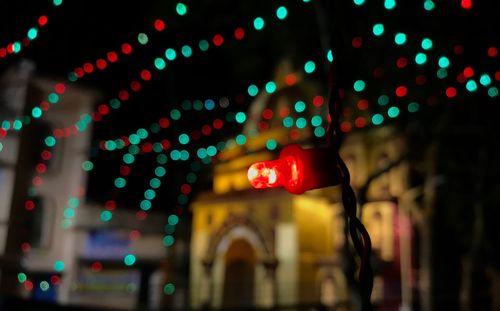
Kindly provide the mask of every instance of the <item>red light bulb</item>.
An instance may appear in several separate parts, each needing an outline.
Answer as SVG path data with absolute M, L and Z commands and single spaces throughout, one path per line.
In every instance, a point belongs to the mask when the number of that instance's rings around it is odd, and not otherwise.
M 253 163 L 248 170 L 248 178 L 252 186 L 257 189 L 281 187 L 285 188 L 289 193 L 300 194 L 308 190 L 340 184 L 341 180 L 341 173 L 337 165 L 336 156 L 333 148 L 322 148 L 302 149 L 299 145 L 293 144 L 284 148 L 281 153 L 279 159 L 275 160 Z

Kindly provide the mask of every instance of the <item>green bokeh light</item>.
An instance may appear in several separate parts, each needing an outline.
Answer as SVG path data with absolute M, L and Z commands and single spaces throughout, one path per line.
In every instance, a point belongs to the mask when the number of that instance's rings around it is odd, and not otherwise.
M 206 40 L 200 40 L 198 45 L 201 51 L 203 51 L 203 52 L 208 50 L 209 46 L 209 42 Z
M 87 160 L 82 163 L 82 169 L 86 171 L 90 171 L 92 170 L 94 166 L 92 162 L 88 160 Z
M 115 179 L 114 184 L 117 188 L 124 188 L 126 185 L 126 180 L 124 178 L 120 177 L 119 177 Z
M 180 3 L 177 3 L 176 7 L 176 11 L 178 15 L 183 16 L 187 14 L 187 7 L 184 3 L 178 2 Z
M 424 38 L 422 41 L 421 45 L 424 50 L 429 50 L 433 47 L 433 43 L 431 39 L 427 38 Z
M 155 66 L 158 70 L 162 70 L 165 69 L 166 65 L 166 62 L 162 59 L 164 58 L 157 58 L 154 60 L 154 64 Z
M 412 103 L 408 104 L 408 111 L 412 113 L 416 112 L 420 109 L 420 105 L 416 102 L 410 102 Z
M 307 61 L 304 66 L 304 71 L 309 74 L 313 73 L 314 72 L 316 68 L 316 64 L 311 60 L 309 61 Z
M 444 68 L 448 68 L 450 66 L 450 62 L 448 58 L 444 56 L 441 56 L 438 61 L 438 63 L 439 67 Z
M 168 48 L 165 52 L 165 56 L 167 59 L 171 61 L 176 59 L 177 58 L 177 54 L 174 49 L 170 48 Z
M 478 87 L 477 83 L 473 80 L 469 80 L 468 82 L 467 80 L 466 87 L 469 92 L 473 92 L 477 91 Z
M 102 211 L 100 217 L 102 221 L 107 222 L 111 220 L 112 218 L 112 214 L 111 212 L 106 210 L 107 211 Z
M 135 255 L 131 254 L 127 254 L 124 258 L 124 261 L 125 265 L 130 266 L 131 266 L 136 262 L 136 258 Z
M 138 42 L 143 45 L 146 45 L 147 44 L 149 39 L 148 38 L 147 34 L 143 33 L 139 33 L 138 36 Z
M 393 106 L 388 109 L 388 116 L 391 118 L 395 118 L 399 116 L 400 112 L 399 108 L 397 107 Z
M 374 35 L 377 36 L 381 36 L 384 32 L 384 25 L 380 23 L 374 25 L 372 30 Z
M 267 140 L 266 144 L 266 148 L 269 150 L 275 150 L 277 147 L 277 141 L 274 139 L 270 139 L 268 140 Z
M 426 63 L 427 59 L 427 55 L 423 53 L 417 53 L 415 57 L 415 61 L 418 65 L 422 65 Z
M 163 290 L 166 295 L 170 295 L 174 294 L 175 290 L 175 286 L 171 283 L 167 283 L 164 287 Z
M 245 122 L 246 120 L 246 114 L 243 112 L 238 112 L 237 114 L 236 112 L 235 118 L 238 123 L 240 123 L 240 124 Z
M 288 12 L 286 8 L 287 7 L 281 6 L 276 10 L 276 15 L 278 18 L 278 19 L 282 20 L 286 18 L 288 14 Z
M 258 17 L 254 19 L 253 24 L 255 29 L 258 30 L 262 30 L 264 27 L 265 23 L 263 19 L 264 18 Z
M 181 53 L 182 53 L 184 57 L 188 58 L 188 57 L 192 56 L 192 50 L 190 46 L 186 45 L 184 45 L 181 49 Z
M 258 88 L 257 86 L 252 84 L 252 85 L 249 86 L 247 90 L 249 95 L 253 97 L 257 95 L 258 93 Z
M 406 43 L 407 39 L 406 34 L 404 33 L 397 33 L 395 36 L 394 40 L 397 45 L 404 45 Z
M 65 267 L 65 265 L 63 261 L 59 260 L 54 263 L 54 269 L 59 272 L 63 271 Z
M 357 80 L 356 82 L 355 80 L 354 86 L 353 84 L 354 89 L 356 92 L 360 92 L 364 90 L 366 85 L 364 81 L 362 80 Z
M 377 113 L 372 116 L 372 123 L 375 125 L 379 125 L 383 123 L 384 119 L 384 117 L 380 114 Z

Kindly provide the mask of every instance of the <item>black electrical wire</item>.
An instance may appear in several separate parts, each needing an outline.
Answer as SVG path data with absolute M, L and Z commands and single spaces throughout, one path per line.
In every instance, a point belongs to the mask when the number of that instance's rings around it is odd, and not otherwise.
M 342 175 L 342 201 L 346 215 L 346 223 L 351 240 L 357 253 L 360 258 L 360 265 L 358 277 L 362 311 L 372 311 L 370 299 L 373 285 L 373 272 L 370 264 L 371 250 L 371 239 L 365 227 L 357 217 L 357 204 L 355 194 L 350 184 L 350 175 L 347 166 L 339 154 L 340 142 L 340 137 L 339 116 L 341 112 L 341 101 L 338 86 L 334 79 L 330 78 L 330 92 L 328 102 L 331 121 L 328 131 L 328 137 L 329 143 L 336 151 L 337 160 L 337 165 Z M 331 73 L 334 72 L 332 67 Z
M 341 49 L 343 45 L 342 39 L 342 34 L 335 25 L 331 31 L 331 50 L 335 56 L 330 66 L 329 75 L 329 86 L 328 103 L 329 115 L 331 122 L 328 128 L 327 134 L 327 143 L 335 150 L 337 165 L 342 175 L 342 181 L 341 186 L 342 192 L 342 201 L 346 215 L 346 226 L 357 254 L 360 258 L 360 264 L 358 276 L 359 290 L 359 295 L 361 299 L 361 311 L 372 311 L 372 306 L 370 301 L 373 285 L 373 271 L 370 263 L 371 255 L 371 239 L 366 229 L 357 216 L 357 205 L 356 196 L 350 184 L 350 176 L 348 168 L 338 152 L 342 141 L 342 133 L 340 128 L 339 119 L 342 112 L 342 101 L 343 91 L 340 86 L 340 79 L 343 73 L 342 64 L 339 60 L 342 56 Z M 336 3 L 330 1 L 329 11 L 335 11 L 339 17 L 340 6 Z M 332 25 L 335 19 L 332 14 L 331 19 Z M 336 8 L 332 5 L 337 4 Z

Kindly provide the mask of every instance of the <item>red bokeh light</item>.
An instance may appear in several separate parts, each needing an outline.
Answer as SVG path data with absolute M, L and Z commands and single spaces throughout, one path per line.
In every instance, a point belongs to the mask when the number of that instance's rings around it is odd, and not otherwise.
M 42 174 L 46 172 L 46 168 L 47 168 L 45 164 L 41 163 L 40 163 L 36 165 L 36 171 L 40 174 Z M 60 134 L 59 136 L 61 136 Z
M 471 9 L 473 6 L 472 0 L 461 0 L 461 7 L 465 9 Z
M 170 124 L 169 120 L 166 118 L 162 118 L 159 120 L 159 124 L 161 128 L 168 128 Z
M 363 117 L 359 117 L 355 119 L 354 123 L 357 128 L 361 128 L 365 126 L 366 126 L 367 122 L 365 118 Z
M 125 101 L 129 99 L 129 95 L 128 91 L 124 90 L 123 90 L 119 91 L 119 92 L 118 96 L 120 100 Z
M 342 123 L 341 121 L 340 128 L 342 132 L 349 132 L 352 128 L 351 123 L 347 121 L 343 121 Z
M 186 195 L 190 193 L 191 191 L 192 190 L 190 185 L 188 184 L 183 184 L 181 187 L 181 192 Z
M 24 205 L 25 205 L 25 209 L 28 211 L 32 211 L 35 207 L 35 203 L 31 200 L 27 200 Z
M 136 81 L 132 81 L 130 85 L 131 90 L 135 92 L 139 92 L 141 90 L 141 86 L 140 82 Z
M 55 85 L 55 89 L 56 93 L 60 94 L 64 93 L 66 88 L 64 84 L 62 83 L 58 83 Z
M 47 16 L 43 15 L 38 18 L 38 23 L 40 26 L 44 26 L 48 23 L 48 19 Z
M 400 97 L 404 97 L 407 93 L 407 88 L 404 86 L 401 86 L 397 87 L 395 92 L 396 94 L 396 96 Z
M 324 97 L 319 95 L 318 95 L 313 98 L 313 104 L 315 107 L 319 107 L 323 105 L 324 103 Z
M 26 242 L 25 242 L 21 244 L 21 249 L 23 253 L 27 253 L 31 250 L 31 246 L 30 243 Z
M 104 70 L 107 66 L 107 62 L 103 59 L 98 59 L 96 62 L 96 67 L 101 70 Z
M 453 87 L 448 87 L 446 90 L 446 95 L 448 98 L 452 98 L 456 96 L 457 92 L 457 90 Z
M 209 136 L 212 132 L 212 128 L 208 125 L 203 125 L 201 129 L 202 133 L 207 136 L 208 134 Z
M 401 69 L 406 67 L 408 63 L 408 59 L 404 57 L 401 57 L 397 59 L 396 63 L 397 67 Z
M 105 202 L 105 208 L 108 210 L 112 210 L 116 209 L 117 206 L 115 201 L 113 200 L 109 200 Z
M 364 99 L 362 99 L 358 101 L 357 106 L 359 110 L 365 110 L 369 107 L 369 103 L 368 100 Z
M 52 157 L 52 153 L 48 150 L 44 150 L 43 152 L 42 150 L 41 156 L 43 160 L 47 161 L 51 159 Z
M 32 282 L 28 280 L 29 281 L 25 281 L 24 284 L 25 289 L 29 291 L 33 290 L 34 285 L 33 284 Z
M 142 221 L 146 219 L 148 215 L 147 214 L 146 212 L 142 211 L 138 211 L 136 214 L 136 219 L 140 221 Z
M 239 27 L 235 29 L 234 34 L 235 38 L 238 40 L 242 40 L 244 38 L 245 34 L 245 32 L 243 28 Z
M 90 63 L 86 63 L 83 65 L 83 69 L 86 73 L 90 73 L 89 74 L 93 72 L 94 68 L 94 66 Z
M 141 71 L 141 78 L 145 81 L 149 81 L 151 79 L 152 75 L 150 71 L 145 69 Z
M 354 37 L 351 42 L 353 47 L 355 48 L 359 48 L 361 47 L 363 42 L 361 37 Z
M 41 186 L 43 182 L 43 179 L 39 176 L 35 176 L 32 180 L 32 184 L 37 187 Z
M 118 61 L 118 56 L 116 52 L 110 51 L 112 52 L 108 52 L 107 55 L 108 61 L 113 63 L 117 61 Z
M 217 34 L 213 37 L 213 41 L 214 45 L 218 47 L 222 45 L 224 41 L 224 39 L 221 34 Z
M 102 270 L 103 266 L 100 262 L 93 262 L 91 265 L 91 270 L 94 272 L 100 272 Z
M 109 113 L 109 108 L 106 104 L 102 104 L 98 106 L 98 110 L 100 114 L 105 115 Z
M 281 107 L 279 113 L 282 118 L 283 118 L 289 115 L 290 113 L 290 111 L 288 107 Z
M 77 77 L 80 78 L 86 73 L 84 72 L 83 68 L 78 67 L 76 68 L 75 68 L 74 72 Z
M 215 129 L 221 129 L 223 126 L 223 121 L 220 119 L 216 119 L 212 122 L 214 123 L 212 124 Z
M 141 150 L 146 153 L 148 153 L 152 151 L 153 147 L 153 145 L 149 142 L 147 142 L 142 145 Z
M 285 77 L 285 82 L 288 86 L 292 86 L 293 85 L 297 82 L 297 78 L 295 74 L 287 74 Z
M 121 47 L 121 49 L 123 53 L 129 55 L 127 54 L 131 54 L 133 49 L 132 50 L 132 46 L 128 43 L 123 43 Z
M 269 120 L 273 117 L 273 111 L 271 109 L 267 108 L 263 111 L 262 115 L 264 119 Z
M 60 277 L 56 275 L 52 275 L 50 279 L 51 282 L 54 286 L 55 284 L 55 286 L 60 284 L 61 279 Z
M 156 19 L 154 22 L 154 28 L 158 31 L 163 31 L 165 28 L 165 23 L 164 21 L 160 19 Z
M 498 54 L 498 50 L 497 48 L 492 46 L 493 47 L 489 47 L 487 53 L 489 57 L 496 57 Z
M 122 165 L 120 168 L 120 173 L 122 176 L 126 176 L 130 175 L 131 171 L 130 167 L 126 165 Z
M 269 128 L 269 124 L 266 122 L 264 121 L 260 121 L 258 127 L 260 132 L 263 132 L 268 130 Z
M 472 67 L 466 67 L 463 71 L 463 75 L 467 78 L 472 78 L 470 77 L 474 76 L 474 69 L 473 71 Z
M 298 140 L 301 136 L 301 132 L 297 129 L 291 129 L 289 134 L 291 139 L 294 140 Z
M 165 139 L 161 141 L 161 145 L 162 144 L 164 150 L 166 150 L 170 148 L 171 144 L 169 140 Z
M 136 230 L 132 230 L 129 234 L 129 236 L 130 240 L 135 241 L 139 240 L 141 236 L 141 235 L 140 231 Z

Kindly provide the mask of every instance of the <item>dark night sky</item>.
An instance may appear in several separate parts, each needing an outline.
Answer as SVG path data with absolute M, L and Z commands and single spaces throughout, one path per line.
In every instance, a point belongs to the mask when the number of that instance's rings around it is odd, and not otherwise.
M 194 56 L 187 60 L 181 58 L 161 73 L 154 72 L 155 78 L 145 86 L 141 94 L 132 98 L 124 107 L 94 126 L 94 137 L 96 141 L 130 134 L 130 130 L 145 127 L 179 103 L 181 99 L 232 98 L 244 91 L 249 81 L 261 85 L 271 78 L 274 66 L 281 56 L 291 54 L 297 61 L 312 56 L 318 58 L 322 50 L 314 6 L 295 1 L 249 1 L 211 0 L 187 1 L 189 13 L 181 18 L 175 14 L 175 1 L 129 1 L 65 0 L 61 7 L 55 8 L 49 0 L 38 1 L 18 0 L 0 2 L 0 37 L 2 45 L 7 39 L 24 37 L 26 29 L 34 24 L 39 14 L 49 15 L 49 24 L 40 31 L 37 39 L 19 56 L 0 61 L 0 71 L 22 56 L 36 61 L 38 73 L 64 77 L 74 68 L 102 56 L 105 52 L 119 49 L 121 43 L 135 41 L 139 32 L 153 33 L 152 21 L 157 18 L 165 19 L 167 26 L 165 32 L 149 35 L 150 43 L 145 47 L 138 46 L 131 57 L 112 66 L 107 70 L 83 79 L 79 83 L 97 88 L 103 91 L 105 101 L 113 97 L 145 68 L 151 69 L 153 58 L 163 54 L 166 48 L 186 43 L 196 44 L 200 39 L 209 39 L 217 32 L 229 37 L 235 27 L 251 25 L 251 18 L 261 14 L 264 18 L 272 13 L 278 2 L 286 4 L 291 14 L 279 31 L 272 24 L 261 33 L 249 32 L 243 42 L 228 41 L 222 49 L 211 49 L 202 57 Z M 388 68 L 394 64 L 395 56 L 385 48 L 388 42 L 375 42 L 370 33 L 372 24 L 383 21 L 389 33 L 404 31 L 414 38 L 430 32 L 438 43 L 432 53 L 450 53 L 457 42 L 470 48 L 457 65 L 473 64 L 485 67 L 493 66 L 489 60 L 484 61 L 483 53 L 498 37 L 498 13 L 492 1 L 474 1 L 476 13 L 468 12 L 460 8 L 457 0 L 444 3 L 437 1 L 438 7 L 434 12 L 427 14 L 421 9 L 422 1 L 398 1 L 397 14 L 383 10 L 381 1 L 367 1 L 366 9 L 354 11 L 351 1 L 342 1 L 344 6 L 349 7 L 337 24 L 348 37 L 364 36 L 367 49 L 346 55 L 344 64 L 350 68 L 346 80 L 352 79 L 356 72 L 370 72 L 376 63 Z M 102 200 L 118 195 L 126 204 L 134 206 L 141 199 L 144 181 L 140 178 L 131 181 L 127 191 L 118 194 L 113 190 L 112 181 L 118 174 L 121 153 L 101 153 L 94 158 L 96 168 L 90 176 L 89 193 L 91 199 Z M 167 132 L 169 136 L 188 131 L 202 123 L 207 115 L 194 115 Z M 173 184 L 182 177 L 188 164 L 178 164 L 171 169 L 169 182 Z M 150 171 L 155 158 L 146 156 L 137 163 L 139 175 Z M 165 189 L 159 200 L 170 202 L 176 192 Z M 239 130 L 234 126 L 215 138 L 221 138 Z M 233 111 L 246 110 L 249 101 L 243 101 Z M 324 79 L 323 71 L 319 70 L 315 78 Z M 384 80 L 382 87 L 395 85 Z M 388 76 L 394 81 L 404 76 Z
M 232 99 L 244 92 L 249 81 L 259 85 L 271 79 L 275 63 L 284 55 L 291 55 L 297 60 L 313 53 L 317 56 L 321 51 L 313 7 L 306 7 L 299 2 L 287 5 L 289 10 L 297 10 L 296 19 L 291 15 L 281 26 L 285 31 L 274 31 L 277 23 L 266 24 L 266 30 L 258 34 L 248 31 L 243 41 L 237 43 L 232 37 L 234 29 L 239 26 L 249 27 L 254 17 L 260 15 L 265 18 L 274 13 L 275 4 L 264 1 L 249 1 L 207 0 L 187 3 L 189 10 L 188 15 L 180 17 L 175 12 L 176 1 L 153 1 L 141 2 L 66 1 L 59 7 L 54 7 L 49 0 L 35 2 L 29 1 L 10 1 L 0 3 L 0 38 L 24 38 L 26 29 L 35 24 L 38 17 L 43 14 L 49 16 L 49 23 L 39 31 L 38 36 L 20 55 L 5 59 L 0 64 L 0 71 L 22 57 L 35 60 L 38 74 L 65 78 L 70 71 L 86 62 L 91 62 L 112 50 L 119 50 L 121 44 L 127 42 L 136 43 L 138 33 L 145 32 L 150 36 L 147 46 L 134 45 L 135 49 L 131 56 L 123 59 L 106 70 L 81 79 L 77 82 L 103 91 L 103 102 L 115 97 L 120 89 L 126 88 L 142 69 L 151 69 L 154 57 L 163 56 L 166 48 L 170 47 L 178 49 L 182 44 L 191 44 L 194 50 L 200 38 L 209 40 L 218 32 L 226 38 L 223 48 L 211 49 L 200 56 L 199 51 L 187 60 L 180 57 L 163 72 L 153 71 L 153 80 L 144 85 L 140 94 L 135 95 L 119 110 L 115 111 L 102 122 L 94 124 L 94 147 L 92 152 L 95 169 L 91 172 L 89 182 L 89 199 L 103 201 L 112 197 L 135 208 L 142 197 L 145 185 L 144 174 L 149 175 L 155 165 L 154 155 L 138 156 L 125 191 L 115 191 L 112 180 L 119 175 L 121 152 L 96 152 L 99 140 L 121 137 L 140 127 L 146 128 L 160 116 L 165 115 L 183 99 L 218 99 L 224 96 Z M 170 187 L 162 187 L 161 195 L 154 200 L 166 202 L 175 201 L 179 186 L 178 180 L 184 179 L 189 163 L 175 163 L 170 170 L 166 182 Z M 175 137 L 182 132 L 187 132 L 216 117 L 216 112 L 209 114 L 195 114 L 166 131 L 160 139 Z M 153 22 L 157 17 L 166 21 L 166 30 L 160 33 L 153 31 Z M 232 125 L 212 138 L 219 139 L 230 137 L 239 127 Z M 246 99 L 230 110 L 245 111 L 250 101 Z

